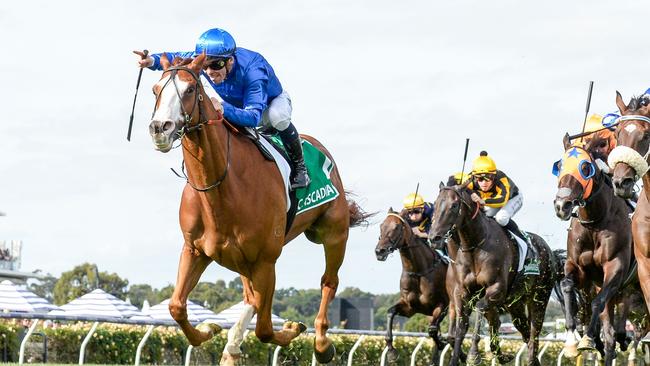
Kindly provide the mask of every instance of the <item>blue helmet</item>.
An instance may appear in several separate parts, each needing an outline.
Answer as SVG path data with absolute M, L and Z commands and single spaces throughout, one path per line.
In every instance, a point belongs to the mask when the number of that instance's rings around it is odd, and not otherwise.
M 203 33 L 198 39 L 195 50 L 195 57 L 205 52 L 207 56 L 214 57 L 221 57 L 232 56 L 236 49 L 236 44 L 234 38 L 226 31 L 218 28 L 214 28 Z

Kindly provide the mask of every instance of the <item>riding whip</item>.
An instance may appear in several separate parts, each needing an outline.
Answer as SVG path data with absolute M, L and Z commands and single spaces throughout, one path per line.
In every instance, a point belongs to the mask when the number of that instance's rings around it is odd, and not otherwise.
M 416 188 L 413 201 L 412 206 L 413 208 L 415 205 L 415 204 L 417 197 L 419 189 L 419 183 L 418 181 Z
M 590 108 L 590 104 L 591 100 L 594 81 L 590 81 L 586 106 L 585 114 L 583 123 L 582 132 L 584 132 L 588 115 Z
M 133 104 L 132 111 L 130 118 L 127 135 L 127 141 L 130 141 L 131 134 L 133 121 L 134 117 L 134 111 L 136 103 L 139 85 L 141 80 L 141 76 L 143 71 L 143 68 L 141 67 L 138 75 L 135 92 Z M 145 49 L 143 52 L 142 59 L 146 59 L 148 57 L 148 53 L 149 51 Z
M 464 179 L 464 170 L 466 162 L 468 150 L 468 147 L 470 139 L 468 138 L 466 138 L 466 142 L 464 152 L 463 163 L 461 173 L 460 180 L 459 184 L 462 184 Z

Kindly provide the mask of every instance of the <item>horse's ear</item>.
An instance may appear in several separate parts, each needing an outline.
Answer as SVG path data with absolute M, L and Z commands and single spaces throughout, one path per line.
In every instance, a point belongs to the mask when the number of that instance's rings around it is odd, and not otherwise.
M 171 64 L 168 57 L 166 53 L 163 53 L 160 58 L 160 63 L 163 69 L 163 70 L 167 70 L 171 65 Z
M 439 186 L 439 190 L 442 190 L 445 186 L 445 184 L 441 181 L 440 180 Z
M 203 65 L 206 59 L 206 56 L 205 51 L 196 57 L 194 59 L 190 65 L 189 67 L 197 72 L 203 68 Z
M 388 212 L 389 213 L 396 213 L 396 211 L 394 211 L 392 207 L 389 207 Z
M 616 104 L 622 114 L 623 114 L 627 111 L 627 107 L 623 100 L 622 96 L 621 95 L 617 90 L 616 92 Z
M 565 151 L 569 149 L 571 146 L 571 142 L 569 133 L 566 133 L 564 137 L 563 138 L 563 144 Z

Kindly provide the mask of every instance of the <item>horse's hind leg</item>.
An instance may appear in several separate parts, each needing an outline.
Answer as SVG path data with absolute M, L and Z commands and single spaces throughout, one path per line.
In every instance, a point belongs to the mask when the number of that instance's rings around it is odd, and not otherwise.
M 440 325 L 445 316 L 447 312 L 447 307 L 443 305 L 439 305 L 439 306 L 435 308 L 432 314 L 432 319 L 428 331 L 429 336 L 431 337 L 434 343 L 434 347 L 432 347 L 432 360 L 431 365 L 438 365 L 439 361 L 438 357 L 443 348 L 447 344 L 440 339 Z
M 242 281 L 243 287 L 244 309 L 238 320 L 228 331 L 227 341 L 222 354 L 220 365 L 234 365 L 241 356 L 241 345 L 243 341 L 244 334 L 251 320 L 255 313 L 255 307 L 254 309 L 255 300 L 251 281 L 245 275 L 239 275 Z
M 189 294 L 198 282 L 203 272 L 212 261 L 212 259 L 201 253 L 197 252 L 186 245 L 182 249 L 177 278 L 175 287 L 169 303 L 169 308 L 171 315 L 181 328 L 191 345 L 198 346 L 202 343 L 210 339 L 214 334 L 219 332 L 221 329 L 217 324 L 200 325 L 198 329 L 194 328 L 188 320 L 187 309 L 187 299 Z
M 612 365 L 613 361 L 616 357 L 615 340 L 615 335 L 614 328 L 612 324 L 612 320 L 614 319 L 614 307 L 611 300 L 610 302 L 606 304 L 605 310 L 600 314 L 600 318 L 602 322 L 602 333 L 604 338 L 605 352 L 605 365 Z
M 339 281 L 338 272 L 343 262 L 348 234 L 347 223 L 343 222 L 338 227 L 334 224 L 329 225 L 329 230 L 322 235 L 326 264 L 325 271 L 321 279 L 321 300 L 318 313 L 315 320 L 315 330 L 314 353 L 318 362 L 323 363 L 328 363 L 335 357 L 335 349 L 331 341 L 326 334 L 329 327 L 329 321 L 327 317 L 327 313 L 329 305 L 335 296 Z M 338 229 L 341 227 L 345 229 Z

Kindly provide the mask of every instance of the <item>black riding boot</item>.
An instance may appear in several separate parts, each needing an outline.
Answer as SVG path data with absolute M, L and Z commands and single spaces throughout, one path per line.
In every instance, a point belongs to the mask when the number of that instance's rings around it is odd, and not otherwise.
M 523 240 L 525 241 L 523 242 L 528 242 L 527 236 L 520 230 L 518 226 L 514 221 L 514 220 L 510 219 L 509 222 L 503 227 L 508 231 L 509 231 Z
M 297 131 L 294 125 L 290 123 L 289 127 L 279 133 L 280 136 L 288 154 L 292 164 L 292 172 L 290 182 L 290 186 L 291 190 L 307 187 L 310 183 L 310 179 L 306 168 L 303 156 L 302 145 Z

